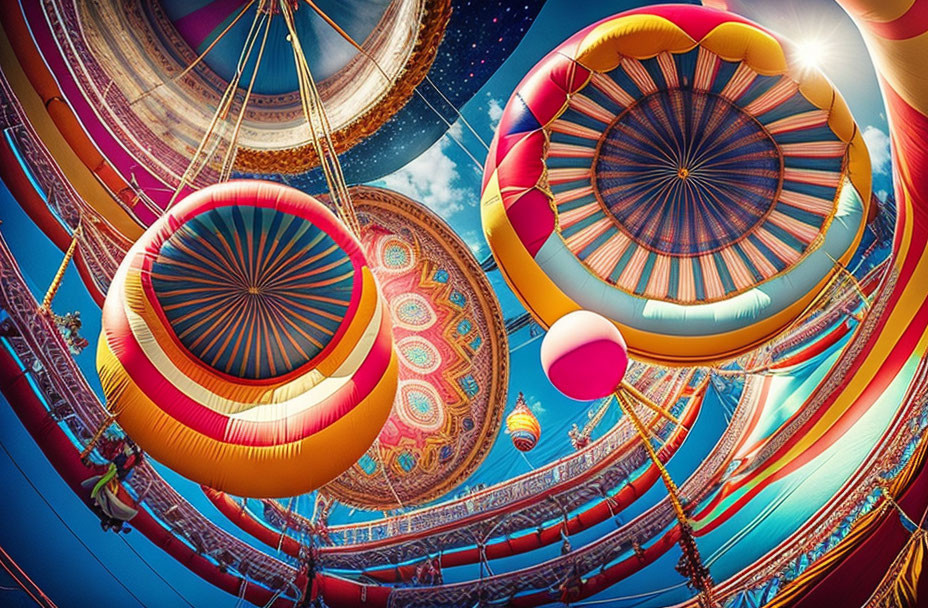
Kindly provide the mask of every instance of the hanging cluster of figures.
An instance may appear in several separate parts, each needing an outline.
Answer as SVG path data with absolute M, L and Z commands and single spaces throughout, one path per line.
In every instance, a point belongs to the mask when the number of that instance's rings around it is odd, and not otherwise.
M 97 452 L 109 463 L 105 465 L 93 465 L 100 472 L 81 483 L 83 487 L 90 490 L 89 501 L 91 508 L 100 519 L 101 529 L 127 533 L 132 529 L 126 524 L 138 513 L 137 509 L 131 507 L 119 498 L 120 484 L 130 477 L 135 467 L 142 462 L 144 455 L 141 449 L 129 438 L 103 435 L 96 445 Z

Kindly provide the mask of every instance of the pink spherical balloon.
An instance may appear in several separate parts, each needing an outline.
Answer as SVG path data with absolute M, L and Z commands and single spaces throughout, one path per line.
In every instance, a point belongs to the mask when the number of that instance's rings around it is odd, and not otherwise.
M 584 401 L 602 398 L 614 392 L 624 377 L 628 364 L 627 346 L 619 330 L 612 322 L 595 312 L 581 310 L 564 315 L 549 328 L 541 347 L 541 362 L 546 375 L 555 387 L 570 398 Z

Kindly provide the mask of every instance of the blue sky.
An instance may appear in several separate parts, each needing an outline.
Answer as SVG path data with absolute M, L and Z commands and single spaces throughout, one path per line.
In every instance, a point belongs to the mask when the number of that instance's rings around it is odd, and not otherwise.
M 174 591 L 154 573 L 156 569 L 196 605 L 234 606 L 237 600 L 210 587 L 135 533 L 125 540 L 144 557 L 144 562 L 114 535 L 101 533 L 93 516 L 59 479 L 5 404 L 0 404 L 0 439 L 22 471 L 4 453 L 0 453 L 0 480 L 9 498 L 0 502 L 0 520 L 22 524 L 0 526 L 0 541 L 63 606 L 95 603 L 96 598 L 118 598 L 116 605 L 134 605 L 115 578 L 123 579 L 148 606 L 170 606 L 183 604 Z M 890 162 L 886 123 L 877 84 L 862 41 L 848 18 L 834 3 L 824 0 L 732 0 L 734 9 L 793 40 L 822 39 L 828 55 L 823 70 L 844 94 L 868 142 L 874 163 L 875 191 L 888 191 Z M 459 121 L 448 135 L 402 169 L 376 183 L 405 193 L 436 211 L 467 241 L 479 260 L 490 255 L 480 227 L 479 204 L 481 172 L 453 140 L 461 141 L 479 160 L 487 155 L 480 142 Z M 508 98 L 521 78 L 540 58 L 574 32 L 595 21 L 645 2 L 549 0 L 522 43 L 478 94 L 462 108 L 462 114 L 488 144 Z M 570 449 L 566 432 L 572 422 L 585 419 L 588 406 L 562 398 L 548 383 L 539 367 L 539 339 L 512 354 L 508 413 L 518 391 L 524 391 L 544 428 L 541 444 L 529 457 L 535 466 Z M 4 189 L 0 188 L 0 230 L 16 254 L 40 298 L 62 256 L 32 224 Z M 67 275 L 56 304 L 57 311 L 82 310 L 87 336 L 92 342 L 99 330 L 98 312 L 73 269 Z M 508 437 L 501 435 L 487 462 L 469 483 L 498 480 L 526 471 L 528 466 L 508 445 Z M 489 275 L 507 319 L 523 313 L 522 308 L 495 271 Z M 225 529 L 234 529 L 204 501 L 194 484 L 171 477 L 184 493 Z M 93 346 L 77 359 L 96 390 L 98 385 L 93 368 Z M 17 605 L 20 597 L 3 589 L 11 583 L 0 577 L 0 605 Z M 24 472 L 49 502 L 44 502 L 26 480 Z M 67 601 L 71 589 L 91 590 Z M 82 546 L 78 538 L 91 548 L 100 562 Z M 520 343 L 527 336 L 519 334 L 512 342 Z

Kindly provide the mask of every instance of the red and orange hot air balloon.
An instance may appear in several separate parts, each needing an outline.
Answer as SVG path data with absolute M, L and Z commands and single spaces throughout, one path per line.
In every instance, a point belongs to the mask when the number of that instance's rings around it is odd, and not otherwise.
M 321 203 L 297 190 L 268 182 L 242 181 L 208 187 L 184 199 L 148 229 L 127 254 L 112 283 L 105 302 L 97 365 L 108 405 L 122 427 L 155 459 L 197 482 L 242 496 L 275 497 L 304 493 L 322 485 L 344 471 L 368 449 L 388 417 L 397 387 L 397 359 L 394 353 L 390 317 L 357 239 Z
M 533 449 L 539 440 L 541 432 L 541 427 L 536 417 L 525 402 L 524 396 L 520 391 L 518 395 L 516 404 L 513 410 L 506 418 L 506 427 L 515 448 L 522 452 L 527 452 Z

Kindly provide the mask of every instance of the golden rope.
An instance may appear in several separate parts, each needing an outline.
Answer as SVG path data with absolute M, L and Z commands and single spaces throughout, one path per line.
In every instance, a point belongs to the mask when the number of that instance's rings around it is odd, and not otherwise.
M 72 240 L 58 269 L 43 299 L 40 309 L 40 313 L 47 315 L 51 313 L 51 304 L 60 286 L 68 266 L 70 262 L 75 254 L 82 231 L 82 219 L 79 219 L 78 224 L 72 234 Z
M 256 0 L 250 0 L 229 24 L 192 63 L 187 66 L 183 71 L 169 79 L 168 82 L 174 82 L 182 78 L 192 70 L 195 66 L 199 64 L 202 60 L 216 45 L 236 24 L 249 8 L 253 5 Z M 160 82 L 144 92 L 138 97 L 128 104 L 132 106 L 148 96 L 154 91 L 165 84 L 165 82 Z
M 688 519 L 678 494 L 678 489 L 650 442 L 647 431 L 634 409 L 628 396 L 620 389 L 615 393 L 621 409 L 630 419 L 650 459 L 656 467 L 667 490 L 670 501 L 680 528 L 681 536 L 680 544 L 683 549 L 684 556 L 693 572 L 690 577 L 693 587 L 699 591 L 702 603 L 713 607 L 712 582 L 707 570 L 703 565 L 691 533 L 691 527 Z
M 302 49 L 294 23 L 292 9 L 286 0 L 281 0 L 281 7 L 285 22 L 289 31 L 289 37 L 293 51 L 299 81 L 301 102 L 309 127 L 312 145 L 320 161 L 320 166 L 326 181 L 333 203 L 340 218 L 356 236 L 360 236 L 360 225 L 357 218 L 331 135 L 331 129 L 321 98 Z
M 236 144 L 240 130 L 253 89 L 263 56 L 273 15 L 273 12 L 266 20 L 265 29 L 255 66 L 252 72 L 250 81 L 237 118 L 226 154 L 221 168 L 219 182 L 227 181 L 231 175 L 237 148 Z
M 212 153 L 206 155 L 201 166 L 197 167 L 198 162 L 213 134 L 219 121 L 225 119 L 232 104 L 243 70 L 249 59 L 257 38 L 256 29 L 262 16 L 266 19 L 270 18 L 260 11 L 256 11 L 255 18 L 246 38 L 245 45 L 235 74 L 229 83 L 218 105 L 211 121 L 202 139 L 183 174 L 165 210 L 169 210 L 173 205 L 185 186 L 191 185 L 193 181 L 207 164 Z M 231 141 L 230 146 L 234 147 L 235 142 Z

